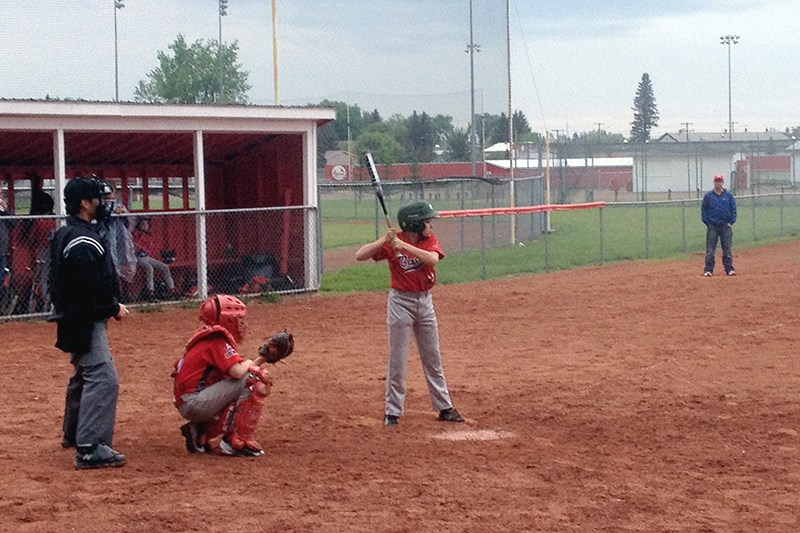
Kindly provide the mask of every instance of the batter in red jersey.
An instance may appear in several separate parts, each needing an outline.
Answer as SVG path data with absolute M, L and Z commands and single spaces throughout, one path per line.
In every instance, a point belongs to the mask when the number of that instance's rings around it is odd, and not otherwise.
M 444 257 L 444 253 L 433 231 L 432 219 L 439 215 L 428 202 L 414 201 L 398 209 L 398 221 L 402 232 L 390 228 L 386 235 L 360 248 L 356 253 L 356 259 L 361 262 L 370 259 L 377 261 L 388 260 L 391 278 L 391 287 L 387 303 L 387 317 L 389 344 L 389 356 L 387 366 L 384 425 L 396 426 L 404 408 L 409 341 L 413 331 L 417 345 L 433 408 L 439 413 L 438 420 L 449 422 L 464 422 L 453 406 L 447 386 L 442 366 L 439 342 L 438 324 L 430 292 L 436 281 L 435 265 Z

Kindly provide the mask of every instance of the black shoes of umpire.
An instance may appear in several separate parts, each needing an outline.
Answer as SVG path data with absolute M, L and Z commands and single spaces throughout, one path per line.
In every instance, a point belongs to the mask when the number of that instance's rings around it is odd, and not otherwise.
M 79 446 L 75 457 L 74 464 L 75 469 L 91 469 L 113 467 L 120 467 L 124 465 L 126 461 L 126 457 L 105 444 L 96 444 L 95 448 Z

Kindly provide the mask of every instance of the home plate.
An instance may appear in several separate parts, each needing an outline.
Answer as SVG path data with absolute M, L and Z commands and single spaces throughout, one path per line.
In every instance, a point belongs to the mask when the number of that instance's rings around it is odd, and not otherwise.
M 484 429 L 486 430 L 463 430 L 449 431 L 436 434 L 431 437 L 435 439 L 454 441 L 487 441 L 505 439 L 510 438 L 514 436 L 513 432 L 498 430 Z

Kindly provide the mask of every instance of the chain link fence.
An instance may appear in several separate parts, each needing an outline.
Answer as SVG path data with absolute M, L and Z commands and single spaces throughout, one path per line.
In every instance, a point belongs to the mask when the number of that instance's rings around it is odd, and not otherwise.
M 428 200 L 437 211 L 506 207 L 510 204 L 512 182 L 507 180 L 466 178 L 428 181 L 385 182 L 382 187 L 393 224 L 396 224 L 396 211 L 404 204 L 413 200 Z M 319 185 L 319 194 L 323 227 L 327 224 L 347 231 L 347 226 L 371 224 L 374 239 L 385 231 L 385 219 L 372 186 L 367 182 L 341 184 L 327 183 Z M 544 180 L 540 177 L 514 180 L 514 204 L 519 207 L 545 204 Z M 541 234 L 544 229 L 545 215 L 540 212 L 517 217 L 518 230 L 522 239 L 529 239 Z M 457 247 L 460 251 L 480 249 L 482 245 L 478 233 L 471 228 L 474 224 L 466 220 L 461 220 Z M 510 237 L 509 226 L 492 219 L 488 225 L 486 238 L 495 243 L 506 242 Z M 363 243 L 361 238 L 343 242 L 334 235 L 330 239 L 322 238 L 325 248 Z M 360 232 L 359 238 L 367 234 Z
M 437 219 L 434 225 L 436 234 L 449 258 L 439 269 L 439 279 L 445 284 L 629 260 L 672 257 L 688 253 L 703 252 L 705 248 L 705 228 L 700 219 L 702 198 L 675 200 L 665 193 L 644 201 L 609 202 L 599 209 L 564 210 L 520 215 L 491 215 Z M 369 224 L 370 233 L 353 242 L 325 238 L 325 273 L 331 273 L 353 264 L 352 253 L 356 246 L 384 233 L 383 220 L 371 187 L 362 185 L 321 187 L 323 227 L 335 227 L 345 233 L 353 230 L 352 219 L 347 222 L 345 213 L 358 209 L 361 214 L 360 224 Z M 734 247 L 767 240 L 800 235 L 800 194 L 793 188 L 778 189 L 768 194 L 753 194 L 753 190 L 737 197 L 738 221 L 734 228 Z M 392 213 L 406 200 L 424 197 L 438 210 L 474 209 L 509 207 L 509 182 L 469 184 L 455 180 L 414 188 L 408 185 L 396 186 L 391 195 Z M 515 206 L 543 205 L 545 195 L 542 178 L 515 183 Z M 346 251 L 344 263 L 333 261 L 340 249 Z M 598 199 L 595 195 L 586 195 L 585 199 Z M 486 190 L 495 193 L 497 197 L 489 197 Z M 462 187 L 469 194 L 461 195 Z M 419 196 L 410 196 L 412 189 Z
M 136 212 L 115 216 L 104 238 L 119 271 L 121 300 L 132 305 L 197 299 L 208 292 L 255 295 L 271 292 L 286 294 L 319 291 L 323 272 L 331 273 L 354 264 L 353 253 L 359 246 L 383 234 L 385 221 L 370 184 L 325 185 L 319 186 L 320 209 L 308 206 L 200 211 Z M 490 215 L 437 219 L 434 228 L 449 258 L 438 272 L 444 284 L 628 260 L 671 257 L 704 250 L 705 229 L 700 220 L 700 199 L 611 202 L 599 209 L 568 210 L 518 215 Z M 0 231 L 8 234 L 9 249 L 4 258 L 0 288 L 0 318 L 42 316 L 49 313 L 48 277 L 50 240 L 60 220 L 52 216 L 0 216 Z M 386 184 L 384 188 L 392 214 L 406 201 L 425 198 L 440 211 L 508 207 L 512 191 L 509 181 L 468 180 Z M 738 220 L 734 228 L 734 247 L 800 234 L 800 195 L 793 188 L 767 194 L 737 196 Z M 542 178 L 521 179 L 514 183 L 515 206 L 543 205 L 546 194 Z
M 114 216 L 110 224 L 102 228 L 103 243 L 112 255 L 119 278 L 120 299 L 123 303 L 135 305 L 198 299 L 204 294 L 217 293 L 256 295 L 271 292 L 287 294 L 319 290 L 320 270 L 319 222 L 317 209 L 308 207 L 265 208 L 175 212 L 137 212 Z M 58 217 L 4 216 L 0 220 L 9 237 L 9 245 L 0 286 L 0 318 L 42 316 L 50 312 L 48 281 L 51 239 L 60 222 Z

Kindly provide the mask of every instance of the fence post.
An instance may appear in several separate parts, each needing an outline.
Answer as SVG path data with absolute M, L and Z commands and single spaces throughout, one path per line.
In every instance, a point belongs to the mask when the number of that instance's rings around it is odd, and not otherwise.
M 645 199 L 645 236 L 644 234 L 645 240 L 645 258 L 649 260 L 649 201 Z
M 460 217 L 460 249 L 463 253 L 465 246 L 465 217 Z M 464 182 L 463 178 L 460 182 L 461 196 L 461 201 L 460 203 L 462 211 L 465 209 L 465 191 Z
M 781 187 L 780 202 L 780 236 L 783 237 L 784 235 L 784 189 L 785 188 Z
M 754 187 L 751 191 L 751 201 L 752 223 L 752 231 L 753 241 L 757 241 L 756 234 L 756 222 L 755 191 Z
M 681 200 L 682 235 L 682 253 L 686 253 L 687 249 L 686 244 L 686 220 L 685 216 L 686 206 L 686 202 Z
M 481 234 L 481 279 L 486 281 L 486 261 L 485 252 L 484 225 L 485 216 L 480 216 Z
M 599 209 L 599 263 L 602 264 L 604 263 L 604 231 L 603 210 L 605 209 L 601 206 Z
M 495 225 L 496 220 L 494 214 L 491 219 L 492 231 L 492 245 L 495 246 L 496 244 L 496 223 Z M 492 194 L 491 195 L 491 207 L 494 208 L 496 207 L 495 188 L 495 184 L 492 182 L 491 187 Z
M 544 235 L 544 267 L 545 271 L 549 270 L 549 232 L 547 228 L 545 228 Z M 549 214 L 549 210 L 545 212 Z

